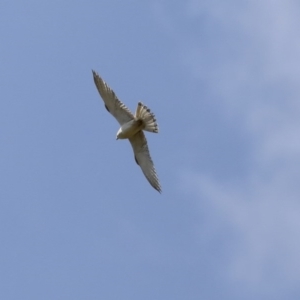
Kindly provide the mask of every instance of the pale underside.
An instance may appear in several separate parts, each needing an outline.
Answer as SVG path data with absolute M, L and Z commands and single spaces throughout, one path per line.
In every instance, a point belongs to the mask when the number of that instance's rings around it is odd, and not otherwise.
M 146 138 L 144 132 L 140 130 L 132 136 L 128 138 L 132 146 L 136 162 L 141 168 L 145 176 L 149 182 L 157 191 L 161 192 L 161 187 L 149 151 Z M 95 71 L 93 71 L 94 81 L 100 95 L 104 102 L 106 109 L 114 116 L 121 126 L 131 121 L 135 118 L 128 108 L 119 100 L 113 91 L 103 80 Z

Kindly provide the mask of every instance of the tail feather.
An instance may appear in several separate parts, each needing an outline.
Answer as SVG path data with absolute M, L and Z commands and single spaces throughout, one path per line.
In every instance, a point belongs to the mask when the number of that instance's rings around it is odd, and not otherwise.
M 141 105 L 141 102 L 139 102 L 137 108 L 136 109 L 135 116 L 137 119 L 139 115 L 140 118 L 141 112 L 143 105 Z
M 147 131 L 151 132 L 158 133 L 158 126 L 154 115 L 147 106 L 146 107 L 143 103 L 139 102 L 136 110 L 135 117 L 135 118 L 143 120 L 145 126 L 144 130 Z

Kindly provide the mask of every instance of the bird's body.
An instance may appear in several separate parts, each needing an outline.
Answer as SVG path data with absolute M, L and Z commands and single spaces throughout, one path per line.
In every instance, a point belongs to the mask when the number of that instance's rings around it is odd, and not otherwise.
M 128 139 L 134 136 L 138 131 L 143 130 L 144 126 L 144 124 L 142 120 L 138 120 L 134 119 L 130 121 L 121 126 L 118 132 L 117 131 L 117 135 L 116 139 Z
M 117 134 L 116 139 L 128 139 L 132 146 L 136 163 L 140 166 L 145 176 L 149 182 L 157 191 L 161 192 L 161 188 L 149 151 L 146 138 L 143 131 L 158 133 L 158 126 L 154 115 L 148 107 L 139 102 L 134 116 L 127 107 L 119 100 L 115 94 L 97 73 L 93 71 L 94 82 L 105 104 L 105 108 L 115 117 L 121 126 Z

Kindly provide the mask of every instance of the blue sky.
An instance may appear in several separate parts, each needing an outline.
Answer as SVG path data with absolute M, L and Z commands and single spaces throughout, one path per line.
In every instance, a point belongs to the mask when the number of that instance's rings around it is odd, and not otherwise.
M 161 1 L 2 1 L 0 8 L 1 28 L 0 67 L 0 142 L 0 299 L 143 299 L 147 300 L 172 299 L 299 299 L 300 255 L 300 155 L 300 101 L 300 37 L 299 2 L 290 0 L 269 0 L 235 1 L 209 0 Z M 118 124 L 106 111 L 93 82 L 91 69 L 95 69 L 130 109 L 134 110 L 138 101 L 144 102 L 156 115 L 160 129 L 159 135 L 147 134 L 150 150 L 164 190 L 161 195 L 150 186 L 135 163 L 130 144 L 126 141 L 115 141 Z

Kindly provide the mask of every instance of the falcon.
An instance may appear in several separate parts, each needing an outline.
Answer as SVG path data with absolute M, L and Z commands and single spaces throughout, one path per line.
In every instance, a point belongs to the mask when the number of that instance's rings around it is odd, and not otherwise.
M 104 102 L 106 110 L 114 116 L 121 126 L 116 135 L 116 139 L 128 139 L 130 142 L 133 149 L 135 161 L 139 166 L 152 187 L 161 193 L 161 186 L 152 160 L 150 155 L 146 138 L 143 131 L 158 133 L 158 126 L 154 115 L 147 106 L 140 102 L 139 101 L 134 116 L 131 112 L 117 97 L 114 92 L 98 74 L 94 71 L 92 71 L 95 84 L 100 95 Z

